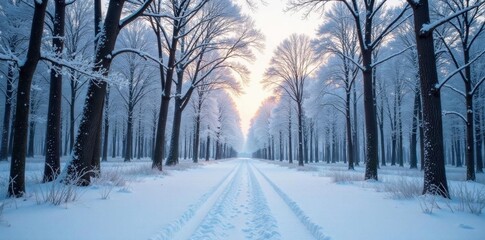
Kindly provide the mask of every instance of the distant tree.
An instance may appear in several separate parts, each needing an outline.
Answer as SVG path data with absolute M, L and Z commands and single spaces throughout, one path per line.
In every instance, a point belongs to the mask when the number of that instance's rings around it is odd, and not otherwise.
M 300 166 L 304 166 L 303 143 L 303 110 L 304 90 L 305 82 L 318 66 L 318 60 L 313 50 L 309 37 L 305 35 L 301 35 L 293 34 L 279 45 L 275 51 L 270 63 L 270 67 L 266 70 L 264 82 L 265 86 L 270 86 L 274 87 L 276 91 L 284 92 L 296 103 L 298 120 L 298 161 Z
M 112 68 L 120 75 L 120 80 L 114 87 L 120 95 L 124 106 L 127 112 L 125 144 L 124 147 L 124 162 L 130 161 L 134 156 L 133 146 L 134 132 L 134 112 L 136 107 L 144 98 L 148 94 L 155 88 L 151 88 L 152 79 L 150 77 L 153 73 L 153 68 L 151 68 L 150 64 L 137 54 L 129 52 L 124 54 L 119 57 L 119 61 L 115 60 L 116 65 Z M 136 22 L 126 28 L 119 38 L 120 47 L 124 48 L 137 49 L 144 52 L 148 50 L 149 43 L 147 39 L 148 28 L 144 26 L 142 22 Z
M 348 169 L 354 169 L 355 156 L 354 147 L 355 136 L 352 132 L 351 111 L 351 96 L 355 83 L 359 69 L 357 64 L 361 61 L 357 46 L 357 33 L 353 27 L 353 23 L 346 10 L 343 6 L 337 5 L 325 14 L 329 20 L 324 24 L 320 26 L 318 40 L 316 41 L 318 49 L 324 54 L 328 54 L 334 56 L 338 59 L 339 68 L 335 70 L 333 76 L 337 82 L 341 83 L 345 91 L 345 97 L 342 99 L 344 104 L 343 108 L 339 109 L 343 112 L 346 119 L 346 139 L 347 145 L 346 147 L 348 159 Z

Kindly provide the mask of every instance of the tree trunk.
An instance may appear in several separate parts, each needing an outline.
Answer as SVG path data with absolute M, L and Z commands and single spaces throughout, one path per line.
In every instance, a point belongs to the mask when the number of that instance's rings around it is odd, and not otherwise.
M 378 144 L 377 127 L 375 101 L 374 95 L 373 84 L 373 68 L 371 67 L 372 61 L 372 52 L 368 49 L 362 49 L 362 62 L 365 69 L 363 72 L 364 103 L 365 120 L 366 140 L 366 152 L 365 159 L 366 163 L 365 174 L 365 179 L 371 179 L 378 180 L 378 175 L 377 171 L 378 165 Z M 370 27 L 365 26 L 368 30 L 370 35 Z M 370 36 L 365 38 L 370 41 Z
M 354 156 L 352 138 L 352 128 L 351 124 L 350 105 L 350 100 L 351 94 L 350 96 L 350 91 L 346 91 L 346 103 L 345 101 L 346 107 L 345 111 L 346 117 L 346 138 L 347 148 L 346 146 L 348 161 L 348 169 L 350 170 L 354 170 Z
M 156 139 L 154 154 L 152 161 L 152 168 L 156 168 L 161 171 L 162 169 L 162 164 L 165 148 L 165 138 L 166 124 L 167 118 L 170 99 L 171 90 L 171 86 L 173 81 L 173 76 L 175 67 L 176 53 L 178 41 L 177 37 L 180 30 L 178 27 L 178 20 L 174 20 L 174 26 L 172 34 L 172 38 L 171 47 L 169 53 L 168 64 L 166 73 L 166 77 L 161 79 L 162 83 L 162 90 L 163 92 L 161 102 L 157 132 Z M 163 54 L 162 53 L 159 48 L 159 55 Z
M 290 109 L 289 115 L 288 132 L 288 155 L 289 163 L 291 164 L 293 163 L 292 142 L 292 126 L 291 115 L 291 111 Z M 290 107 L 291 109 L 291 106 Z
M 35 132 L 36 124 L 35 120 L 31 117 L 29 125 L 29 135 L 27 157 L 34 157 L 34 151 L 35 145 L 34 147 L 35 136 Z M 30 114 L 32 117 L 35 113 L 35 111 L 33 111 L 34 106 L 32 106 Z
M 208 130 L 209 130 L 208 132 L 206 144 L 205 156 L 205 160 L 208 161 L 209 161 L 210 153 L 210 137 L 209 133 L 210 129 L 208 126 Z
M 193 153 L 192 158 L 194 163 L 197 163 L 198 161 L 199 155 L 199 151 L 200 133 L 200 112 L 198 108 L 198 112 L 196 114 L 195 124 L 194 137 L 193 142 L 194 140 L 193 147 Z
M 442 112 L 440 94 L 439 89 L 434 88 L 438 83 L 438 79 L 436 67 L 436 59 L 434 49 L 433 35 L 432 32 L 422 31 L 423 26 L 430 23 L 429 9 L 427 0 L 421 0 L 418 5 L 414 1 L 408 0 L 413 9 L 417 50 L 418 54 L 419 67 L 423 116 L 424 143 L 424 183 L 423 194 L 434 194 L 449 198 L 449 195 L 445 169 L 442 126 Z
M 46 136 L 46 153 L 44 171 L 43 182 L 47 182 L 55 180 L 60 173 L 60 164 L 61 142 L 60 138 L 61 134 L 60 128 L 61 128 L 61 118 L 62 82 L 62 68 L 60 65 L 53 63 L 50 75 L 50 87 L 48 113 Z M 62 54 L 64 46 L 65 6 L 65 0 L 55 0 L 55 10 L 52 45 L 57 57 L 62 58 L 61 54 Z
M 465 81 L 466 103 L 466 120 L 467 118 L 466 127 L 466 138 L 465 155 L 467 171 L 466 176 L 466 181 L 475 181 L 476 179 L 475 175 L 474 146 L 474 118 L 473 109 L 474 111 L 473 102 L 473 95 L 469 94 L 472 90 L 470 81 Z
M 302 104 L 301 102 L 297 102 L 297 106 L 298 110 L 297 114 L 298 116 L 298 165 L 300 166 L 304 166 L 304 157 L 303 150 L 304 152 L 303 145 L 303 124 L 302 119 L 303 117 Z
M 8 62 L 8 69 L 6 85 L 5 104 L 4 109 L 4 115 L 2 133 L 2 137 L 0 149 L 0 161 L 7 161 L 8 159 L 9 132 L 10 128 L 10 120 L 11 114 L 13 93 L 14 73 L 15 68 L 14 63 Z
M 83 111 L 83 115 L 81 120 L 74 150 L 73 159 L 68 167 L 68 173 L 67 180 L 70 181 L 76 180 L 77 185 L 89 185 L 92 174 L 92 163 L 95 158 L 96 152 L 95 148 L 101 148 L 95 145 L 100 145 L 100 131 L 102 120 L 107 83 L 101 79 L 91 79 L 88 86 L 87 95 Z M 103 29 L 98 36 L 100 40 L 96 50 L 96 56 L 94 60 L 96 64 L 92 69 L 96 72 L 102 72 L 106 77 L 110 67 L 112 59 L 109 57 L 113 50 L 120 30 L 119 22 L 123 8 L 124 0 L 118 1 L 110 1 L 103 26 Z
M 172 132 L 170 142 L 170 146 L 168 156 L 165 164 L 168 166 L 176 165 L 178 163 L 179 153 L 180 130 L 181 126 L 182 116 L 182 98 L 181 98 L 183 78 L 183 70 L 177 72 L 176 94 L 175 98 L 174 109 L 174 115 L 173 119 Z
M 104 131 L 103 144 L 102 161 L 107 161 L 108 152 L 108 148 L 109 140 L 108 142 L 109 136 L 109 96 L 110 90 L 108 86 L 107 90 L 105 102 L 105 107 L 104 112 L 105 110 L 104 117 Z
M 19 78 L 17 90 L 16 115 L 15 122 L 15 130 L 13 144 L 8 192 L 8 196 L 21 197 L 25 192 L 25 163 L 27 143 L 27 135 L 29 115 L 31 87 L 32 79 L 40 57 L 40 49 L 42 41 L 43 28 L 45 15 L 48 0 L 34 1 L 34 12 L 32 20 L 32 24 L 28 49 L 25 62 L 20 67 Z
M 417 81 L 413 109 L 413 115 L 410 140 L 410 168 L 413 169 L 417 168 L 417 135 L 418 127 L 419 101 L 419 84 Z

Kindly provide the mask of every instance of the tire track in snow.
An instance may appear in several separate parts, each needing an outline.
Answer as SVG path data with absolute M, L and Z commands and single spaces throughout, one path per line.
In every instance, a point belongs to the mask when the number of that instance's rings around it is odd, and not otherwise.
M 278 229 L 278 225 L 271 212 L 269 208 L 261 187 L 251 167 L 249 167 L 246 159 L 245 164 L 248 170 L 249 179 L 248 183 L 250 191 L 247 193 L 251 195 L 250 196 L 249 205 L 251 209 L 252 218 L 250 220 L 247 224 L 248 229 L 245 229 L 247 239 L 262 239 L 260 240 L 269 239 L 281 239 L 281 236 L 277 229 Z
M 228 239 L 227 231 L 233 229 L 235 226 L 231 223 L 231 219 L 239 213 L 238 209 L 234 207 L 240 192 L 242 177 L 242 167 L 239 167 L 236 173 L 229 184 L 227 184 L 225 188 L 207 214 L 202 220 L 190 238 L 194 240 L 203 239 L 213 240 L 218 239 Z
M 194 204 L 190 205 L 188 209 L 175 221 L 163 227 L 161 231 L 155 236 L 150 238 L 152 240 L 169 240 L 174 239 L 175 234 L 177 234 L 196 214 L 208 200 L 214 196 L 218 190 L 225 186 L 224 191 L 227 191 L 228 186 L 233 185 L 234 181 L 241 170 L 241 164 L 236 165 L 232 170 L 226 175 L 206 193 L 199 198 Z M 229 182 L 225 184 L 225 182 Z
M 298 205 L 295 201 L 294 201 L 284 192 L 273 182 L 260 170 L 255 166 L 251 163 L 251 167 L 255 169 L 267 182 L 279 196 L 286 204 L 305 227 L 311 234 L 315 239 L 322 240 L 329 240 L 330 238 L 323 233 L 323 228 L 311 221 L 311 220 Z

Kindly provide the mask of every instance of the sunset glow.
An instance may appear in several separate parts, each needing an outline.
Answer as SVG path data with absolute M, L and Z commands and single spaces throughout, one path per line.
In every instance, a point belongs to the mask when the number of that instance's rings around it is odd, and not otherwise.
M 319 23 L 319 18 L 315 15 L 311 15 L 305 18 L 301 12 L 285 12 L 286 1 L 282 0 L 271 1 L 264 5 L 260 5 L 256 10 L 248 12 L 253 18 L 258 29 L 265 34 L 265 39 L 264 41 L 265 47 L 260 53 L 257 53 L 255 62 L 247 67 L 251 69 L 251 74 L 249 83 L 243 87 L 243 93 L 235 99 L 241 118 L 242 131 L 246 137 L 251 119 L 252 118 L 263 100 L 272 94 L 272 89 L 264 89 L 261 81 L 264 76 L 264 71 L 268 66 L 273 53 L 278 44 L 293 33 L 304 33 L 313 36 Z

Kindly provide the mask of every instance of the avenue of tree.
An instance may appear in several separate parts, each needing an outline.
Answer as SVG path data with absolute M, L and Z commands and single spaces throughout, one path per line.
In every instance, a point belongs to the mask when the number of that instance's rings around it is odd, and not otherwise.
M 101 170 L 101 162 L 118 156 L 126 162 L 146 157 L 152 159 L 152 167 L 161 171 L 164 165 L 176 165 L 182 158 L 194 161 L 235 157 L 241 151 L 251 151 L 253 157 L 292 162 L 296 160 L 300 166 L 312 162 L 346 162 L 350 171 L 356 165 L 365 164 L 365 179 L 378 179 L 378 168 L 389 164 L 423 169 L 424 173 L 424 192 L 449 197 L 444 165 L 467 166 L 466 180 L 474 181 L 477 173 L 483 173 L 483 150 L 485 107 L 483 87 L 485 56 L 485 3 L 480 0 L 409 0 L 398 4 L 388 0 L 294 0 L 288 2 L 288 10 L 322 15 L 316 37 L 295 33 L 279 44 L 261 81 L 266 88 L 274 90 L 274 95 L 263 102 L 251 123 L 245 149 L 238 112 L 230 96 L 239 94 L 251 71 L 247 64 L 254 60 L 254 52 L 261 49 L 264 37 L 244 10 L 252 1 L 238 3 L 228 0 L 112 0 L 108 1 L 50 0 L 21 1 L 0 0 L 0 68 L 3 118 L 0 148 L 0 161 L 11 160 L 8 196 L 19 197 L 25 193 L 25 173 L 26 159 L 35 155 L 45 156 L 44 182 L 59 181 L 86 186 Z M 60 157 L 64 155 L 70 156 L 66 169 L 61 169 Z

